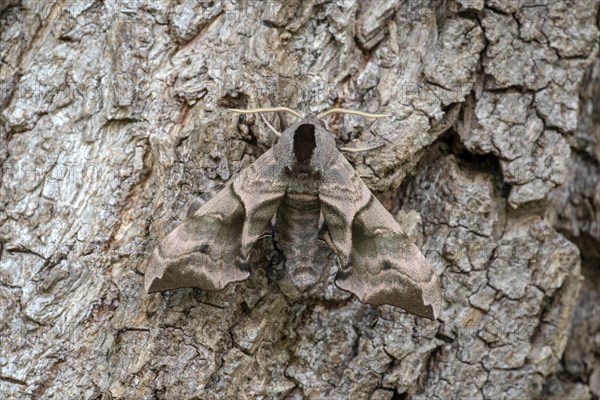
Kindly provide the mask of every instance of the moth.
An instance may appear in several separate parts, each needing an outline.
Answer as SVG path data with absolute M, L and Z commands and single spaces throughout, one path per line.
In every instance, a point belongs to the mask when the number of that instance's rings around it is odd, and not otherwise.
M 362 302 L 377 305 L 389 304 L 430 319 L 437 319 L 441 310 L 441 293 L 438 278 L 417 246 L 410 241 L 393 217 L 374 196 L 336 146 L 334 138 L 320 119 L 329 113 L 349 110 L 335 109 L 315 117 L 304 117 L 286 108 L 252 110 L 248 112 L 280 111 L 285 110 L 295 113 L 301 119 L 285 130 L 276 144 L 245 169 L 199 209 L 195 210 L 158 244 L 148 262 L 145 275 L 145 287 L 148 293 L 195 286 L 204 290 L 219 290 L 232 283 L 246 280 L 250 275 L 249 255 L 253 246 L 273 224 L 279 235 L 278 247 L 284 255 L 287 272 L 293 284 L 301 291 L 314 284 L 320 277 L 323 270 L 313 263 L 320 231 L 325 232 L 324 239 L 339 259 L 339 268 L 335 277 L 336 287 L 353 294 Z M 365 113 L 354 112 L 361 115 L 373 116 Z

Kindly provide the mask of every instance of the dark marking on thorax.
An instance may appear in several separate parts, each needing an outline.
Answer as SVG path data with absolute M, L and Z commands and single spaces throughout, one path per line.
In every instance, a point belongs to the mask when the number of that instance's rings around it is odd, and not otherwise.
M 293 145 L 295 158 L 298 164 L 305 166 L 309 164 L 312 157 L 313 152 L 316 147 L 315 134 L 315 129 L 313 125 L 309 124 L 303 124 L 298 127 L 295 132 Z

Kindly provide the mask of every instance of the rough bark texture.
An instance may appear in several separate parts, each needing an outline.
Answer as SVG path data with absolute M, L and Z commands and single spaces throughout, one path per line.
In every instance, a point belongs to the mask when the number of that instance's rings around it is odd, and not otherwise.
M 442 2 L 406 0 L 366 1 L 339 0 L 210 2 L 197 0 L 37 1 L 3 0 L 0 4 L 1 105 L 0 160 L 0 398 L 153 398 L 502 399 L 547 398 L 597 399 L 600 395 L 600 233 L 599 208 L 600 121 L 599 0 L 555 1 L 450 0 Z M 348 157 L 364 179 L 420 246 L 444 284 L 443 321 L 430 322 L 394 308 L 366 306 L 333 286 L 336 260 L 323 245 L 320 258 L 327 272 L 316 288 L 300 295 L 283 279 L 281 258 L 268 237 L 260 243 L 251 279 L 216 293 L 190 289 L 151 295 L 142 293 L 144 262 L 158 240 L 184 218 L 195 197 L 210 198 L 220 186 L 277 140 L 259 116 L 239 117 L 224 110 L 228 107 L 284 106 L 315 113 L 335 106 L 394 114 L 374 123 L 352 116 L 331 118 L 328 126 L 340 145 L 357 147 L 385 142 L 385 148 Z M 287 123 L 285 115 L 266 116 L 279 130 Z

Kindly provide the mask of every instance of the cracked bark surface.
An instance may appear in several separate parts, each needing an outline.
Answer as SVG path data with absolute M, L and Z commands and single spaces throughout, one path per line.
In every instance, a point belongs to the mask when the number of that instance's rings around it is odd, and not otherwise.
M 2 398 L 258 398 L 397 399 L 446 398 L 493 399 L 552 398 L 594 399 L 600 397 L 599 224 L 600 107 L 599 0 L 537 2 L 484 0 L 410 1 L 203 2 L 199 1 L 6 1 L 0 2 L 0 105 L 0 393 Z M 284 264 L 268 237 L 256 248 L 251 279 L 216 293 L 190 289 L 150 295 L 143 294 L 144 261 L 159 239 L 185 218 L 190 204 L 199 197 L 201 204 L 277 140 L 259 116 L 235 116 L 224 109 L 284 106 L 315 113 L 337 106 L 393 114 L 375 122 L 348 115 L 329 119 L 328 126 L 341 146 L 358 147 L 386 143 L 381 149 L 347 156 L 358 172 L 424 252 L 442 281 L 445 307 L 440 321 L 428 321 L 387 306 L 364 305 L 332 284 L 338 262 L 324 244 L 318 254 L 326 272 L 314 289 L 300 295 L 283 277 Z M 282 114 L 265 116 L 279 130 L 289 122 Z

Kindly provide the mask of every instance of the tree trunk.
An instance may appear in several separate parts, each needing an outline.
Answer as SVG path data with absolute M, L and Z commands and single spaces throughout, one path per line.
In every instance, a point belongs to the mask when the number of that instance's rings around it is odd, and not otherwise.
M 598 0 L 546 1 L 451 0 L 445 2 L 324 0 L 289 1 L 109 0 L 3 0 L 0 4 L 1 45 L 0 220 L 0 398 L 169 399 L 263 398 L 268 399 L 449 399 L 600 398 L 600 294 L 599 251 L 600 77 Z M 284 262 L 268 237 L 257 246 L 251 279 L 216 292 L 187 289 L 148 295 L 142 290 L 146 258 L 160 239 L 185 218 L 190 203 L 199 196 L 203 202 L 277 140 L 261 116 L 238 116 L 225 109 L 286 106 L 309 114 L 340 107 L 392 114 L 375 122 L 350 115 L 329 118 L 326 124 L 340 146 L 361 147 L 385 143 L 385 147 L 347 157 L 367 184 L 420 247 L 442 281 L 444 301 L 442 319 L 432 322 L 390 306 L 367 306 L 334 285 L 337 260 L 323 245 L 319 258 L 326 271 L 318 285 L 298 294 L 284 277 Z M 266 114 L 265 118 L 280 131 L 293 120 L 281 114 Z

